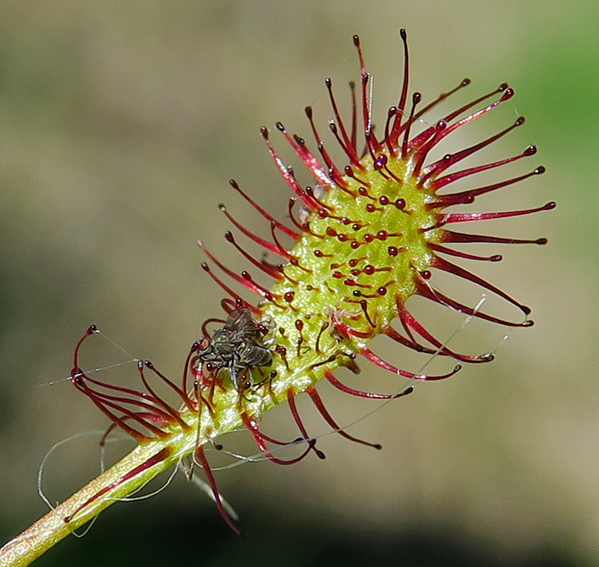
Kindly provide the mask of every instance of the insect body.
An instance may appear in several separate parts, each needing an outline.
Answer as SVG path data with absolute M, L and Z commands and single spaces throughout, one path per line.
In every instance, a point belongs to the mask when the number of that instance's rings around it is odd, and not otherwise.
M 239 374 L 250 368 L 270 366 L 272 362 L 272 354 L 262 341 L 261 331 L 251 317 L 250 309 L 246 307 L 241 307 L 232 311 L 223 327 L 215 332 L 211 339 L 206 338 L 201 342 L 199 347 L 198 358 L 201 363 L 210 363 L 216 367 L 216 373 L 222 368 L 226 368 L 236 389 L 240 388 Z

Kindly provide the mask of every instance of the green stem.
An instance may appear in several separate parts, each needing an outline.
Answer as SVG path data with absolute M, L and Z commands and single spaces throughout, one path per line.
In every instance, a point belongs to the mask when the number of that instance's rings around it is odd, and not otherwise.
M 186 451 L 188 439 L 174 437 L 164 441 L 157 441 L 140 444 L 130 453 L 108 470 L 93 480 L 0 549 L 0 567 L 25 567 L 65 537 L 86 523 L 111 504 L 122 499 L 177 462 Z

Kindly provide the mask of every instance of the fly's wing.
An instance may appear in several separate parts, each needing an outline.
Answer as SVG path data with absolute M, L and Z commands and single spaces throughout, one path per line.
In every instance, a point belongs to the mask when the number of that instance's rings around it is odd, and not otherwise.
M 251 311 L 247 308 L 243 307 L 231 313 L 224 327 L 229 335 L 231 342 L 240 343 L 244 341 L 251 341 L 256 340 L 259 336 L 259 330 L 251 316 Z

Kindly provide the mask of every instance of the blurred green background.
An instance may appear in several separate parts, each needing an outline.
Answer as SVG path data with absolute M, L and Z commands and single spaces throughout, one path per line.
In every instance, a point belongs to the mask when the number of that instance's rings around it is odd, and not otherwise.
M 345 83 L 359 75 L 350 35 L 360 33 L 368 66 L 375 77 L 375 109 L 380 123 L 399 92 L 402 64 L 398 28 L 407 27 L 412 58 L 412 87 L 430 99 L 468 75 L 475 83 L 453 103 L 458 105 L 509 80 L 518 95 L 486 118 L 455 135 L 453 149 L 466 146 L 526 115 L 529 122 L 478 159 L 477 163 L 516 153 L 535 142 L 540 154 L 492 176 L 495 181 L 546 164 L 548 173 L 476 203 L 483 210 L 504 210 L 560 201 L 557 211 L 483 227 L 482 233 L 551 238 L 549 247 L 512 247 L 503 263 L 474 268 L 534 309 L 535 328 L 511 332 L 495 363 L 467 368 L 449 381 L 419 387 L 414 395 L 388 406 L 350 430 L 385 445 L 379 453 L 330 435 L 318 443 L 327 460 L 308 459 L 294 468 L 252 463 L 217 475 L 222 491 L 240 513 L 249 540 L 239 540 L 228 530 L 212 503 L 180 478 L 156 498 L 133 504 L 119 504 L 104 512 L 85 539 L 68 538 L 36 565 L 224 565 L 599 566 L 599 383 L 597 379 L 597 173 L 599 98 L 599 4 L 533 0 L 492 2 L 310 0 L 302 2 L 260 1 L 5 1 L 0 4 L 0 488 L 0 540 L 6 541 L 46 511 L 35 490 L 39 463 L 52 444 L 78 432 L 105 428 L 105 419 L 66 382 L 73 345 L 91 322 L 133 355 L 151 359 L 164 371 L 175 377 L 203 319 L 218 315 L 217 302 L 223 295 L 198 266 L 203 259 L 194 242 L 201 237 L 224 259 L 233 256 L 221 237 L 229 225 L 215 207 L 222 200 L 248 226 L 262 231 L 263 223 L 227 185 L 231 177 L 282 219 L 289 194 L 270 162 L 257 128 L 279 121 L 309 137 L 302 107 L 314 103 L 322 130 L 329 115 L 322 78 L 332 76 L 339 100 L 345 100 Z M 83 438 L 59 449 L 48 462 L 44 486 L 53 502 L 69 495 L 98 471 L 99 450 L 95 438 Z M 507 330 L 474 322 L 451 345 L 473 353 L 496 349 Z M 320 388 L 341 424 L 355 420 L 373 408 L 370 402 L 335 393 Z M 448 336 L 463 320 L 421 299 L 409 304 L 441 336 Z M 129 357 L 99 337 L 85 347 L 90 367 L 127 361 Z M 363 388 L 386 390 L 396 387 L 393 379 L 363 362 Z M 409 370 L 418 371 L 424 360 L 380 342 L 379 351 Z M 263 424 L 275 436 L 290 426 L 287 408 L 276 408 Z M 450 281 L 448 287 L 474 305 L 481 297 L 480 290 Z M 325 431 L 316 415 L 305 414 L 310 430 Z M 513 316 L 505 305 L 488 300 L 490 311 Z M 122 379 L 136 379 L 133 365 L 118 367 Z

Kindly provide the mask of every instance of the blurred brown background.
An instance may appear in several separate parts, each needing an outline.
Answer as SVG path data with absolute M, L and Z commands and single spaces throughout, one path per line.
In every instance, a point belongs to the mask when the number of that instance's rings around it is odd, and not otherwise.
M 91 322 L 133 355 L 150 359 L 175 377 L 203 319 L 220 313 L 215 304 L 223 295 L 199 267 L 203 257 L 194 242 L 201 237 L 224 259 L 232 255 L 221 237 L 228 225 L 215 206 L 222 201 L 249 226 L 262 231 L 260 219 L 227 186 L 231 177 L 282 219 L 289 194 L 271 164 L 257 128 L 279 121 L 309 137 L 302 107 L 314 103 L 321 125 L 330 117 L 322 78 L 332 76 L 339 100 L 344 100 L 346 80 L 358 78 L 352 33 L 360 33 L 369 69 L 375 76 L 375 108 L 380 122 L 399 91 L 402 64 L 398 28 L 407 27 L 412 58 L 412 86 L 429 100 L 467 76 L 475 81 L 455 106 L 510 80 L 518 96 L 454 138 L 458 150 L 506 126 L 522 113 L 529 121 L 476 163 L 516 153 L 535 142 L 540 154 L 492 176 L 496 181 L 545 164 L 549 172 L 476 204 L 482 210 L 504 210 L 560 201 L 557 211 L 471 229 L 526 238 L 549 236 L 550 246 L 507 248 L 504 263 L 473 268 L 533 308 L 534 328 L 512 332 L 492 365 L 469 367 L 447 382 L 420 386 L 413 396 L 387 407 L 352 428 L 351 433 L 384 443 L 379 453 L 329 435 L 319 443 L 328 460 L 308 459 L 294 468 L 255 463 L 218 474 L 222 491 L 238 510 L 250 540 L 235 539 L 208 500 L 181 479 L 155 499 L 108 509 L 83 541 L 70 538 L 40 560 L 39 565 L 161 565 L 184 561 L 189 565 L 544 565 L 599 566 L 599 383 L 597 379 L 597 173 L 599 6 L 536 0 L 491 2 L 309 0 L 304 2 L 246 1 L 5 1 L 0 4 L 0 534 L 4 542 L 46 511 L 36 492 L 37 468 L 49 447 L 77 432 L 104 428 L 105 419 L 66 382 L 73 345 Z M 65 497 L 98 472 L 97 438 L 83 438 L 58 450 L 49 461 L 45 482 L 52 501 Z M 451 345 L 474 353 L 497 348 L 506 330 L 474 322 Z M 440 336 L 448 336 L 463 320 L 421 300 L 411 305 Z M 375 406 L 321 388 L 340 422 L 349 423 Z M 91 367 L 127 361 L 128 356 L 98 337 L 86 347 Z M 363 362 L 363 387 L 390 391 L 395 381 Z M 425 360 L 380 343 L 381 353 L 416 372 Z M 286 407 L 265 418 L 265 430 L 274 434 L 288 426 Z M 481 298 L 480 290 L 449 281 L 450 287 L 474 304 Z M 308 411 L 306 421 L 318 433 L 321 420 Z M 127 379 L 136 379 L 133 365 L 116 370 Z M 508 309 L 489 299 L 489 309 Z

